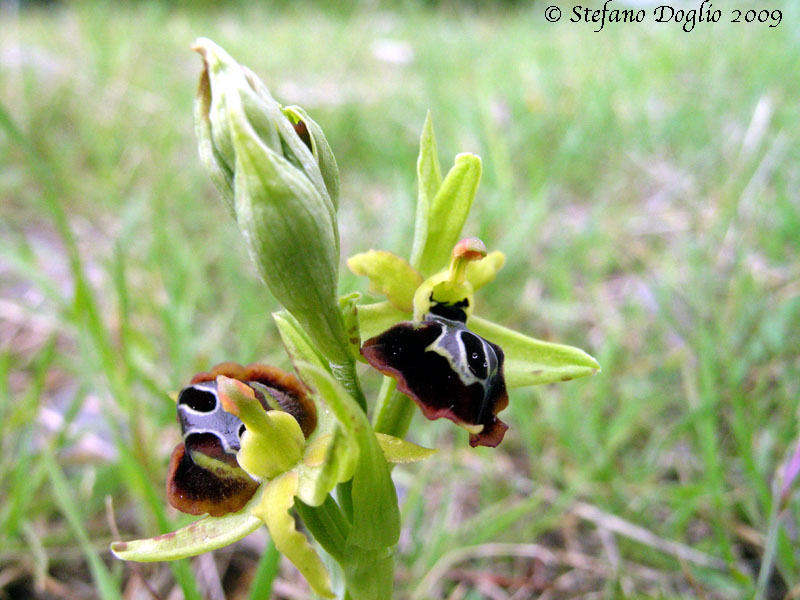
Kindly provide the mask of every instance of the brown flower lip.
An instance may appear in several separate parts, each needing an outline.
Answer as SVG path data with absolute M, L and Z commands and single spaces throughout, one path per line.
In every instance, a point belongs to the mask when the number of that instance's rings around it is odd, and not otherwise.
M 180 511 L 197 515 L 208 513 L 215 517 L 240 510 L 250 499 L 260 485 L 237 464 L 236 455 L 240 447 L 239 439 L 245 427 L 239 418 L 224 410 L 218 397 L 216 378 L 221 375 L 242 381 L 254 389 L 256 396 L 266 410 L 282 410 L 292 415 L 299 423 L 306 438 L 315 430 L 317 423 L 316 407 L 308 395 L 306 387 L 295 377 L 275 367 L 259 364 L 244 366 L 229 362 L 217 365 L 210 371 L 197 374 L 179 394 L 177 410 L 184 441 L 175 448 L 171 456 L 166 485 L 168 502 Z
M 470 431 L 470 445 L 496 447 L 502 440 L 508 427 L 496 415 L 508 405 L 508 397 L 503 374 L 503 352 L 501 348 L 469 331 L 463 322 L 431 313 L 422 322 L 401 322 L 381 334 L 366 341 L 360 351 L 373 367 L 397 380 L 398 389 L 413 399 L 428 419 L 447 418 Z

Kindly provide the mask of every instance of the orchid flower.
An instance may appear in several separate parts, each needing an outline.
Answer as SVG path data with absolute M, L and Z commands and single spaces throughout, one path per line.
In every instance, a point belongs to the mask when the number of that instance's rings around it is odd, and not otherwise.
M 288 511 L 295 506 L 313 519 L 314 510 L 324 506 L 325 515 L 337 517 L 344 538 L 325 547 L 334 557 L 366 551 L 362 537 L 382 548 L 384 535 L 364 535 L 364 523 L 372 534 L 378 529 L 393 535 L 391 515 L 355 514 L 351 523 L 338 512 L 328 496 L 337 484 L 358 478 L 372 482 L 371 494 L 387 494 L 395 507 L 394 487 L 380 488 L 380 479 L 370 471 L 382 469 L 381 462 L 368 458 L 379 451 L 390 464 L 422 460 L 435 452 L 385 434 L 374 434 L 362 410 L 321 364 L 299 363 L 298 368 L 314 393 L 292 375 L 270 366 L 223 363 L 208 373 L 198 374 L 178 396 L 178 414 L 185 440 L 174 450 L 167 481 L 167 497 L 177 509 L 194 514 L 210 513 L 206 517 L 172 533 L 141 540 L 113 543 L 111 549 L 118 558 L 143 562 L 170 560 L 192 556 L 231 544 L 266 525 L 277 549 L 292 561 L 318 595 L 333 597 L 328 570 L 307 538 L 295 529 L 295 521 Z M 287 336 L 298 336 L 290 321 L 283 321 L 282 330 Z M 360 539 L 346 535 L 360 527 Z M 294 346 L 294 356 L 303 350 Z
M 470 237 L 458 242 L 481 177 L 481 158 L 471 154 L 459 154 L 447 176 L 442 179 L 430 113 L 423 128 L 417 167 L 419 185 L 415 232 L 410 261 L 386 251 L 372 250 L 350 257 L 347 263 L 350 270 L 369 279 L 371 292 L 385 296 L 387 301 L 356 306 L 362 345 L 361 352 L 370 364 L 397 382 L 385 382 L 375 423 L 376 430 L 405 435 L 410 417 L 401 394 L 411 397 L 428 419 L 448 418 L 469 431 L 471 445 L 497 446 L 508 428 L 496 415 L 508 405 L 507 389 L 568 380 L 596 373 L 601 368 L 595 359 L 578 348 L 538 340 L 473 314 L 474 292 L 494 280 L 506 259 L 500 251 L 488 253 L 482 241 Z

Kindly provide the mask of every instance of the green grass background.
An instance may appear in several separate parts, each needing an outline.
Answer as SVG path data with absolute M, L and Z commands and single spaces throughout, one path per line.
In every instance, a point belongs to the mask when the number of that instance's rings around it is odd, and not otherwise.
M 723 21 L 685 33 L 673 24 L 609 25 L 599 34 L 586 24 L 544 22 L 542 3 L 472 7 L 362 4 L 319 10 L 309 3 L 279 7 L 80 3 L 47 7 L 0 8 L 0 597 L 148 598 L 131 568 L 109 558 L 108 497 L 124 539 L 157 534 L 190 520 L 167 508 L 162 487 L 168 456 L 179 436 L 170 393 L 218 360 L 288 364 L 269 315 L 277 306 L 255 274 L 236 231 L 198 161 L 190 112 L 201 60 L 188 49 L 195 36 L 209 36 L 263 77 L 281 102 L 302 104 L 325 129 L 343 178 L 340 217 L 343 257 L 372 247 L 410 253 L 418 135 L 428 108 L 433 114 L 443 166 L 462 150 L 482 155 L 485 174 L 466 231 L 507 254 L 507 266 L 478 299 L 480 313 L 541 338 L 578 345 L 599 358 L 604 372 L 586 380 L 513 392 L 504 419 L 511 427 L 499 449 L 469 449 L 465 433 L 446 421 L 415 419 L 409 438 L 443 450 L 426 464 L 396 470 L 405 523 L 398 559 L 397 598 L 438 598 L 683 597 L 734 598 L 752 596 L 763 559 L 773 501 L 773 477 L 795 444 L 800 393 L 800 159 L 798 3 L 775 0 L 784 18 L 779 27 Z M 217 555 L 219 578 L 206 583 L 207 560 L 145 567 L 139 571 L 165 599 L 174 586 L 187 597 L 246 598 L 262 538 Z M 797 529 L 800 503 L 791 501 L 779 520 L 774 573 L 767 582 L 768 597 L 797 597 L 800 581 Z M 304 584 L 286 563 L 273 583 L 270 551 L 255 578 L 281 598 L 305 598 Z M 341 290 L 365 289 L 364 283 L 342 269 Z M 683 555 L 670 541 L 690 546 L 707 558 Z

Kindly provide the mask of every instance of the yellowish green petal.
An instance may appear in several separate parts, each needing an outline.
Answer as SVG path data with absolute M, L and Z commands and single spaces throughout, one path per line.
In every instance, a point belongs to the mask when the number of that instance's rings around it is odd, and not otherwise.
M 498 271 L 505 265 L 505 257 L 503 253 L 499 251 L 493 251 L 480 260 L 469 263 L 466 269 L 466 278 L 472 286 L 473 290 L 477 290 L 494 280 Z
M 468 322 L 469 328 L 478 335 L 501 347 L 505 355 L 504 371 L 506 386 L 510 388 L 565 381 L 594 374 L 600 370 L 600 365 L 595 359 L 582 350 L 571 346 L 546 342 L 529 337 L 520 333 L 474 315 Z
M 370 291 L 374 294 L 385 295 L 391 304 L 400 311 L 411 312 L 414 293 L 423 280 L 422 276 L 404 259 L 388 251 L 371 250 L 352 256 L 347 260 L 347 264 L 351 271 L 358 275 L 368 277 L 370 281 Z
M 411 311 L 406 312 L 398 310 L 387 301 L 378 303 L 368 304 L 358 306 L 358 314 L 360 333 L 362 341 L 376 336 L 401 321 L 408 320 L 412 317 Z
M 305 536 L 296 530 L 294 518 L 288 512 L 293 505 L 298 486 L 298 474 L 291 470 L 266 484 L 260 503 L 252 508 L 252 513 L 266 524 L 277 550 L 289 559 L 305 578 L 316 593 L 327 598 L 334 597 L 330 585 L 330 577 L 320 558 Z
M 387 462 L 395 464 L 415 462 L 428 458 L 437 452 L 437 449 L 429 449 L 393 436 L 381 433 L 375 433 Z
M 220 517 L 206 517 L 176 531 L 151 538 L 124 542 L 114 542 L 111 546 L 112 553 L 119 559 L 140 562 L 149 562 L 175 560 L 198 555 L 213 550 L 227 546 L 254 532 L 263 525 L 262 521 L 250 513 L 251 507 L 260 502 L 261 493 L 257 492 L 253 499 L 241 511 Z

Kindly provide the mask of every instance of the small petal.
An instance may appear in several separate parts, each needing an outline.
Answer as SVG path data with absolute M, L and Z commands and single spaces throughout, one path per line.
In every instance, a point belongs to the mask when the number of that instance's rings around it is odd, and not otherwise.
M 400 321 L 407 320 L 411 316 L 410 312 L 400 311 L 388 302 L 383 302 L 368 304 L 363 304 L 358 306 L 358 315 L 360 334 L 361 338 L 364 340 L 374 337 Z
M 505 368 L 506 381 L 509 388 L 565 381 L 594 374 L 600 370 L 600 365 L 595 359 L 582 350 L 566 345 L 546 342 L 532 338 L 487 320 L 474 316 L 469 321 L 470 328 L 477 334 L 502 347 L 506 355 Z
M 503 374 L 503 351 L 497 346 L 472 333 L 460 322 L 430 314 L 425 322 L 401 322 L 380 335 L 365 342 L 362 352 L 369 363 L 383 373 L 396 379 L 398 389 L 413 399 L 428 419 L 447 418 L 470 431 L 470 445 L 497 446 L 502 440 L 507 427 L 496 415 L 509 404 Z
M 415 462 L 423 460 L 438 452 L 438 449 L 429 449 L 393 436 L 381 433 L 375 433 L 387 462 L 394 464 L 399 464 Z
M 230 545 L 255 531 L 264 524 L 261 520 L 250 513 L 249 506 L 237 512 L 221 517 L 206 517 L 176 531 L 151 538 L 124 542 L 115 542 L 111 544 L 111 550 L 117 558 L 139 562 L 149 562 L 174 560 L 193 556 Z M 257 495 L 251 502 L 252 506 L 261 499 Z
M 316 593 L 325 597 L 333 597 L 330 585 L 330 577 L 320 558 L 305 536 L 296 530 L 294 518 L 288 512 L 293 505 L 298 485 L 298 474 L 290 471 L 269 482 L 266 486 L 260 503 L 252 508 L 252 513 L 266 524 L 277 549 L 292 562 L 305 578 Z
M 495 279 L 496 273 L 505 265 L 505 257 L 503 253 L 499 251 L 493 251 L 480 260 L 472 262 L 467 266 L 466 275 L 466 279 L 472 286 L 473 290 L 478 290 Z
M 369 277 L 370 283 L 370 291 L 375 294 L 385 295 L 391 304 L 399 310 L 410 313 L 413 309 L 413 300 L 415 291 L 423 281 L 422 276 L 404 259 L 390 252 L 372 250 L 352 256 L 346 261 L 350 270 L 357 275 Z

